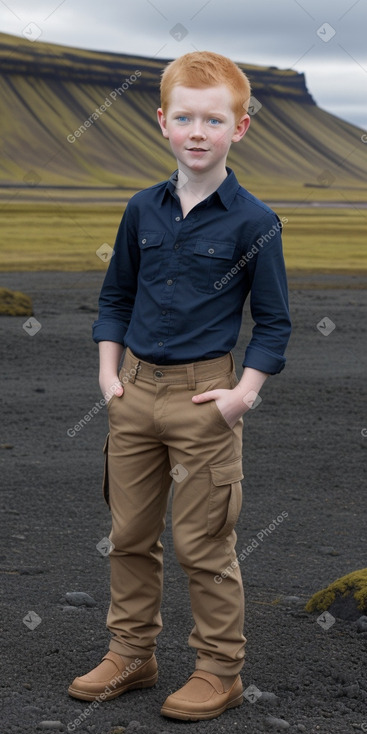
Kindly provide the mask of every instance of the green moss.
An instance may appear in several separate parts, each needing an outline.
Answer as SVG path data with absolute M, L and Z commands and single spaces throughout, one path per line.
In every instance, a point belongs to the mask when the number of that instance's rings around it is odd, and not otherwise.
M 19 291 L 14 291 L 4 288 L 0 288 L 0 315 L 17 316 L 33 316 L 33 311 L 32 302 L 29 296 Z
M 312 612 L 317 610 L 322 611 L 327 610 L 334 601 L 337 594 L 345 597 L 352 593 L 357 604 L 358 609 L 362 611 L 366 610 L 367 606 L 367 567 L 348 574 L 331 583 L 327 588 L 317 592 L 310 598 L 305 607 L 305 611 Z

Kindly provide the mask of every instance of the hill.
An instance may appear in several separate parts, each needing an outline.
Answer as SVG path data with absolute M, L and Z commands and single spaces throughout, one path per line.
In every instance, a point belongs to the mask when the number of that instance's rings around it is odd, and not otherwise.
M 30 197 L 41 198 L 43 187 L 68 187 L 68 196 L 86 196 L 80 189 L 87 188 L 89 196 L 120 198 L 122 188 L 127 196 L 133 191 L 169 176 L 176 166 L 168 143 L 162 136 L 156 120 L 156 110 L 159 105 L 159 79 L 167 60 L 154 58 L 87 51 L 0 34 L 0 86 L 2 158 L 0 174 L 0 195 L 9 197 L 9 187 Z M 250 130 L 244 141 L 232 147 L 228 162 L 235 170 L 241 183 L 258 195 L 289 198 L 309 197 L 308 184 L 320 199 L 337 198 L 336 191 L 352 188 L 354 200 L 362 199 L 367 173 L 367 159 L 360 154 L 365 151 L 359 129 L 324 111 L 316 105 L 307 89 L 304 75 L 289 69 L 284 70 L 239 64 L 250 78 L 254 95 L 263 107 L 253 116 Z

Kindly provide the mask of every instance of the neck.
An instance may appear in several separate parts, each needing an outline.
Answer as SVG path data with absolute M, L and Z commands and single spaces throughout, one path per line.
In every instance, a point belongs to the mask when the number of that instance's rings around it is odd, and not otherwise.
M 218 171 L 202 172 L 197 172 L 178 166 L 178 183 L 177 192 L 180 196 L 201 200 L 205 198 L 215 191 L 228 176 L 225 166 Z

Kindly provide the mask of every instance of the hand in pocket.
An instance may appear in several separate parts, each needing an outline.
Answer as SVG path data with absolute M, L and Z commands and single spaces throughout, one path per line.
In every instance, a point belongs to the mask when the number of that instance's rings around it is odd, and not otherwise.
M 120 397 L 123 395 L 124 389 L 117 375 L 112 378 L 107 378 L 100 377 L 99 384 L 100 382 L 100 388 L 104 397 L 108 404 L 113 396 Z

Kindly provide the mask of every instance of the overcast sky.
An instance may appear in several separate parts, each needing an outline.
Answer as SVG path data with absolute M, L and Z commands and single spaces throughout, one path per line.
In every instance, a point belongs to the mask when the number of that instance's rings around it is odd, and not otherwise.
M 305 73 L 308 89 L 319 106 L 367 130 L 367 0 L 242 0 L 118 0 L 0 0 L 0 31 L 31 37 L 39 34 L 39 40 L 91 49 L 171 59 L 194 50 L 211 50 L 228 56 L 235 61 L 289 68 Z

